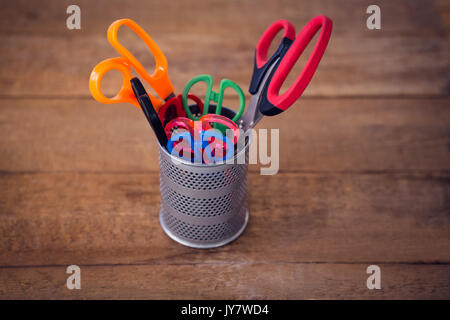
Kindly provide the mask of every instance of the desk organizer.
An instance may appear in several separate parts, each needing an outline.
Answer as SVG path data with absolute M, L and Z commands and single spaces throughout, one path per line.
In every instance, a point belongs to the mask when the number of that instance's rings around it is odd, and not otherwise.
M 210 248 L 222 246 L 236 239 L 244 230 L 248 222 L 247 195 L 248 155 L 248 148 L 250 140 L 244 148 L 234 156 L 232 164 L 225 163 L 221 164 L 209 164 L 193 163 L 169 154 L 165 148 L 159 146 L 160 188 L 161 194 L 161 206 L 159 216 L 161 225 L 166 234 L 175 241 L 187 246 L 197 248 Z M 231 110 L 224 108 L 223 114 L 228 116 Z

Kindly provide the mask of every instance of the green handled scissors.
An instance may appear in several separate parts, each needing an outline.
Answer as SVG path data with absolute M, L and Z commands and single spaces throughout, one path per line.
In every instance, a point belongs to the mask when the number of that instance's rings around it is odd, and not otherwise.
M 205 82 L 207 86 L 202 116 L 209 113 L 209 105 L 211 100 L 217 103 L 215 113 L 219 115 L 221 114 L 223 98 L 225 89 L 229 87 L 234 89 L 238 94 L 240 102 L 238 110 L 235 115 L 231 120 L 236 123 L 241 117 L 244 111 L 245 107 L 245 96 L 242 90 L 236 83 L 232 81 L 227 79 L 223 79 L 220 83 L 219 93 L 212 91 L 213 81 L 212 76 L 208 75 L 200 75 L 191 79 L 186 85 L 183 91 L 182 96 L 183 107 L 185 110 L 188 118 L 192 120 L 196 121 L 200 119 L 200 117 L 195 117 L 192 113 L 189 107 L 188 102 L 188 94 L 190 90 L 193 85 L 199 82 Z

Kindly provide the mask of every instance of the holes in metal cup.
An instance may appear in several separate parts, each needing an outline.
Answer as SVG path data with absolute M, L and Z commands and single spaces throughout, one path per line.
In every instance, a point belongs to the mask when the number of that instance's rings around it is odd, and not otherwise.
M 237 165 L 229 167 L 226 167 L 222 170 L 209 173 L 201 173 L 189 171 L 183 169 L 174 164 L 169 160 L 162 158 L 160 162 L 161 173 L 168 177 L 173 182 L 183 187 L 199 190 L 209 190 L 222 188 L 234 183 L 240 183 L 246 174 L 247 166 L 241 165 Z

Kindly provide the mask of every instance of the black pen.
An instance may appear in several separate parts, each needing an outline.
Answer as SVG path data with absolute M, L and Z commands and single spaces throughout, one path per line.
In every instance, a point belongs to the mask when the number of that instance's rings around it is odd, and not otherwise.
M 138 78 L 134 77 L 130 81 L 133 91 L 140 106 L 152 128 L 160 144 L 163 148 L 167 149 L 167 144 L 168 140 L 166 135 L 162 124 L 157 113 L 154 108 L 152 103 L 144 87 L 141 82 Z

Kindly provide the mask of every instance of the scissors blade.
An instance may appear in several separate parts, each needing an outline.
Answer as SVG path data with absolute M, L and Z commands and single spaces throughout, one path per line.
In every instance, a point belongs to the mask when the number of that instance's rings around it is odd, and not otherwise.
M 239 127 L 245 132 L 252 128 L 261 120 L 264 115 L 260 112 L 259 108 L 259 104 L 262 92 L 266 86 L 270 83 L 267 83 L 269 78 L 271 75 L 274 68 L 279 62 L 280 58 L 276 58 L 266 72 L 260 84 L 257 92 L 251 98 L 247 109 L 245 113 L 239 122 Z
M 239 127 L 245 132 L 255 126 L 263 116 L 263 115 L 259 110 L 258 106 L 259 96 L 258 94 L 254 94 L 256 95 L 252 95 L 248 106 L 247 110 L 239 122 Z

